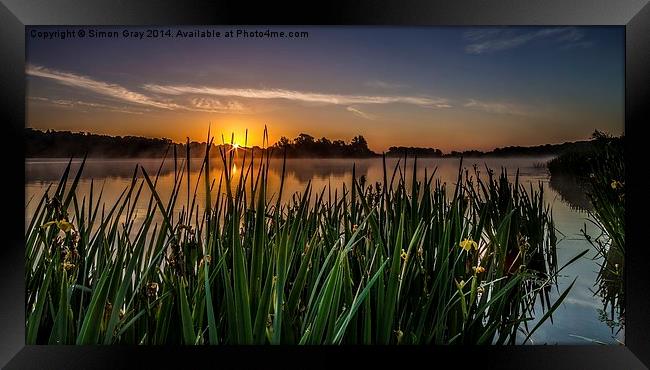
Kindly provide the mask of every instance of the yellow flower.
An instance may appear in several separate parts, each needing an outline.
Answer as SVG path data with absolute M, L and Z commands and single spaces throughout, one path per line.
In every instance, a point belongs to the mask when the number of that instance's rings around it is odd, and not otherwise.
M 403 248 L 401 251 L 401 257 L 403 260 L 407 260 L 406 259 L 408 255 L 404 250 Z
M 64 219 L 63 219 L 58 222 L 57 223 L 58 228 L 64 232 L 67 232 L 73 229 L 73 225 L 66 220 Z
M 50 221 L 42 225 L 42 228 L 47 228 L 52 225 L 56 224 L 59 229 L 64 232 L 67 232 L 74 229 L 74 226 L 69 222 L 65 219 L 61 219 L 60 221 Z
M 473 248 L 477 250 L 478 250 L 478 244 L 474 241 L 470 239 L 466 239 L 462 241 L 461 241 L 459 245 L 462 248 L 468 252 Z
M 65 262 L 63 264 L 63 268 L 67 271 L 69 271 L 75 268 L 75 265 L 73 263 Z
M 481 266 L 475 266 L 477 267 L 472 267 L 476 274 L 485 272 L 485 268 Z
M 616 180 L 612 180 L 611 185 L 612 189 L 616 190 L 617 189 L 621 187 L 622 187 L 622 183 Z

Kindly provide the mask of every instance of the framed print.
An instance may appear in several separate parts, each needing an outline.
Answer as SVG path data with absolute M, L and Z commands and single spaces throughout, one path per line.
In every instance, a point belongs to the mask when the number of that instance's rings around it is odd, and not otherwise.
M 641 162 L 639 130 L 646 118 L 649 8 L 644 2 L 601 4 L 489 4 L 472 1 L 441 5 L 431 3 L 322 5 L 319 15 L 291 16 L 283 6 L 243 9 L 226 3 L 100 2 L 92 9 L 62 1 L 58 4 L 10 3 L 2 9 L 7 132 L 6 148 L 7 247 L 3 251 L 3 352 L 7 368 L 170 367 L 239 362 L 243 366 L 334 366 L 344 355 L 359 363 L 400 364 L 407 358 L 444 356 L 462 365 L 504 368 L 592 367 L 642 368 L 647 365 L 648 327 L 641 228 Z

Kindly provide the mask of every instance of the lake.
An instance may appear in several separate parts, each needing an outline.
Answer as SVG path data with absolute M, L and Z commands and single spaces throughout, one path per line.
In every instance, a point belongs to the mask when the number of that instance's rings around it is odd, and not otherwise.
M 560 240 L 557 247 L 558 265 L 561 266 L 582 251 L 591 249 L 586 255 L 562 271 L 562 275 L 559 279 L 559 290 L 563 291 L 577 276 L 576 283 L 562 305 L 553 316 L 553 322 L 548 321 L 532 336 L 533 344 L 589 344 L 595 341 L 611 344 L 623 342 L 624 330 L 611 329 L 601 318 L 602 302 L 593 292 L 599 267 L 596 252 L 582 236 L 580 231 L 586 223 L 590 231 L 595 232 L 594 226 L 588 224 L 585 208 L 589 207 L 583 192 L 572 179 L 551 178 L 543 165 L 550 157 L 527 157 L 523 158 L 495 158 L 465 159 L 462 166 L 472 171 L 475 165 L 484 174 L 487 166 L 498 174 L 503 167 L 512 178 L 519 169 L 520 182 L 525 185 L 532 184 L 536 190 L 539 183 L 543 187 L 545 199 L 551 206 L 554 219 Z M 288 159 L 282 200 L 290 199 L 292 194 L 303 191 L 310 180 L 316 194 L 329 185 L 341 191 L 344 182 L 349 190 L 354 164 L 357 177 L 364 176 L 368 185 L 383 180 L 383 167 L 381 158 L 365 159 Z M 92 181 L 96 195 L 103 187 L 103 201 L 111 205 L 129 185 L 137 165 L 141 165 L 153 179 L 160 168 L 157 190 L 163 200 L 168 198 L 174 183 L 174 163 L 168 160 L 161 167 L 161 159 L 92 159 L 87 161 L 79 185 L 79 194 L 88 194 Z M 28 159 L 25 164 L 26 222 L 28 222 L 47 186 L 58 182 L 68 162 L 64 159 Z M 426 170 L 429 175 L 435 170 L 435 177 L 451 185 L 456 182 L 460 160 L 451 158 L 418 159 L 417 165 L 418 179 L 422 179 Z M 270 165 L 268 190 L 269 198 L 276 199 L 279 188 L 282 171 L 282 160 L 272 159 Z M 201 161 L 197 159 L 190 162 L 190 182 L 193 193 L 198 179 Z M 215 188 L 224 169 L 216 157 L 212 162 L 210 174 L 211 179 L 216 179 Z M 135 206 L 141 217 L 145 214 L 149 194 L 145 187 L 141 201 Z M 202 177 L 198 186 L 198 204 L 203 204 L 205 195 Z M 187 191 L 184 184 L 178 199 L 179 206 L 186 205 Z M 389 178 L 398 159 L 387 159 Z M 232 168 L 236 178 L 246 171 L 238 164 Z M 408 160 L 406 170 L 409 184 L 412 174 L 412 161 Z M 79 167 L 81 160 L 73 160 L 72 178 Z M 558 290 L 553 290 L 552 298 L 557 298 Z M 540 306 L 536 312 L 539 317 L 543 314 Z

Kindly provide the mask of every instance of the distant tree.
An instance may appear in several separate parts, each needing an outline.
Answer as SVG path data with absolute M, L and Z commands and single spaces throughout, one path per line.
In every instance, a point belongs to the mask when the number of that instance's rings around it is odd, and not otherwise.
M 278 142 L 277 145 L 278 147 L 282 148 L 290 146 L 291 144 L 290 140 L 287 137 L 283 136 L 282 136 Z
M 388 156 L 398 156 L 402 157 L 406 155 L 406 156 L 419 157 L 439 157 L 443 156 L 442 150 L 433 148 L 411 147 L 403 147 L 391 146 L 386 154 Z
M 612 136 L 604 132 L 600 131 L 596 129 L 591 135 L 592 139 L 596 140 L 605 141 L 612 139 Z
M 332 144 L 332 142 L 328 139 L 324 137 L 322 137 L 322 138 L 318 140 L 318 144 L 324 145 L 327 146 L 331 146 Z
M 79 157 L 87 154 L 90 157 L 122 157 L 145 156 L 157 157 L 162 156 L 172 143 L 170 139 L 163 139 L 128 136 L 123 137 L 93 134 L 86 132 L 55 131 L 50 129 L 43 131 L 25 128 L 26 148 L 26 157 Z
M 355 137 L 354 137 L 351 142 L 351 145 L 354 147 L 366 149 L 368 148 L 366 139 L 362 136 L 360 135 Z
M 368 145 L 366 140 L 363 136 L 359 135 L 352 139 L 350 146 L 350 154 L 354 156 L 364 156 L 368 155 L 371 151 L 369 150 Z
M 278 148 L 282 148 L 284 151 L 275 151 L 273 155 L 280 156 L 286 151 L 288 157 L 372 157 L 377 155 L 368 148 L 368 144 L 365 138 L 360 135 L 354 137 L 349 144 L 342 140 L 331 140 L 325 137 L 316 140 L 313 136 L 306 133 L 302 133 L 292 140 L 283 137 L 271 147 Z
M 302 133 L 299 136 L 294 139 L 294 144 L 296 144 L 296 146 L 304 146 L 309 145 L 314 143 L 314 137 L 310 135 Z
M 113 136 L 94 134 L 87 132 L 54 131 L 50 129 L 43 131 L 25 127 L 26 157 L 78 157 L 86 154 L 90 157 L 161 157 L 174 145 L 178 153 L 186 153 L 186 144 L 175 144 L 168 138 L 151 138 L 131 136 Z M 592 140 L 533 146 L 528 147 L 510 146 L 499 148 L 486 152 L 476 150 L 454 151 L 446 155 L 439 149 L 432 148 L 391 146 L 385 154 L 389 156 L 446 157 L 475 156 L 557 155 L 570 151 L 592 151 L 594 144 L 603 144 L 622 147 L 623 137 L 613 137 L 597 130 L 592 135 Z M 292 140 L 283 136 L 270 148 L 281 149 L 272 151 L 274 156 L 282 156 L 286 150 L 287 157 L 355 157 L 359 158 L 372 157 L 378 155 L 369 149 L 367 140 L 361 135 L 354 136 L 349 144 L 339 139 L 333 140 L 323 137 L 317 140 L 309 134 L 302 133 Z M 189 147 L 192 158 L 204 156 L 206 143 L 190 142 Z M 212 155 L 219 156 L 219 150 L 211 150 Z M 256 147 L 255 152 L 267 150 Z M 251 148 L 239 148 L 244 151 Z

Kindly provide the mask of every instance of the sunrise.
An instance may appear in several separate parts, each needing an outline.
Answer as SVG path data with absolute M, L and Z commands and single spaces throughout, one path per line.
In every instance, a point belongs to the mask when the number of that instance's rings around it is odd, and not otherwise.
M 234 133 L 240 142 L 248 128 L 250 145 L 261 145 L 261 133 L 267 125 L 271 144 L 283 136 L 292 138 L 303 132 L 318 138 L 348 140 L 357 135 L 364 135 L 373 151 L 384 152 L 391 146 L 421 146 L 445 150 L 487 150 L 510 145 L 527 146 L 587 139 L 595 129 L 619 136 L 623 131 L 622 30 L 614 28 L 412 28 L 381 28 L 365 27 L 356 29 L 307 28 L 309 39 L 249 39 L 203 38 L 159 39 L 107 38 L 29 39 L 27 46 L 27 126 L 33 128 L 166 138 L 182 143 L 188 135 L 192 140 L 204 140 L 209 125 L 217 135 Z
M 28 27 L 26 38 L 25 212 L 26 344 L 212 345 L 256 344 L 319 345 L 323 344 L 440 345 L 621 344 L 625 337 L 624 284 L 625 263 L 624 34 L 623 27 L 167 27 Z

